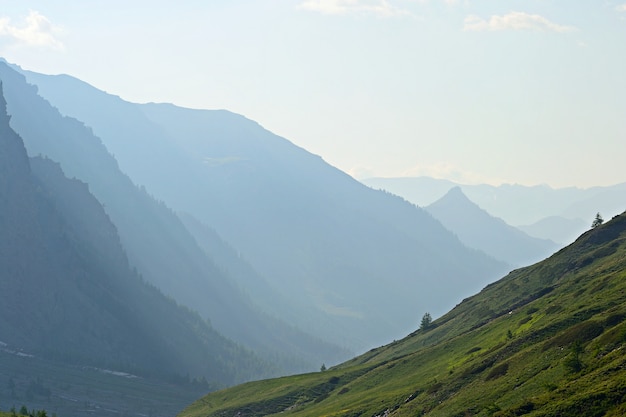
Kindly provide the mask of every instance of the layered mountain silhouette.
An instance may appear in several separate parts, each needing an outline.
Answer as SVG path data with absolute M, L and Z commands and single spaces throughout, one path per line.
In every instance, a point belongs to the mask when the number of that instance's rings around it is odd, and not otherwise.
M 288 311 L 282 309 L 283 303 L 269 303 L 253 292 L 249 296 L 275 314 L 288 318 L 296 325 L 319 336 L 356 349 L 363 349 L 397 336 L 411 328 L 425 310 L 437 316 L 467 295 L 479 289 L 506 270 L 506 265 L 464 246 L 427 213 L 402 199 L 383 192 L 371 190 L 313 155 L 264 129 L 253 121 L 226 111 L 190 110 L 166 104 L 133 104 L 107 94 L 69 76 L 48 76 L 24 72 L 30 82 L 38 85 L 39 92 L 64 114 L 85 122 L 115 157 L 123 170 L 136 182 L 177 211 L 188 213 L 192 218 L 215 231 L 279 294 L 298 308 Z
M 24 399 L 68 415 L 168 414 L 204 389 L 336 363 L 348 355 L 347 349 L 362 350 L 412 332 L 409 336 L 320 373 L 249 384 L 214 394 L 192 405 L 183 415 L 263 415 L 279 413 L 369 415 L 522 415 L 535 410 L 546 415 L 581 413 L 592 408 L 597 415 L 621 410 L 613 407 L 623 397 L 624 269 L 624 215 L 595 228 L 545 261 L 518 270 L 450 308 L 510 269 L 497 256 L 525 264 L 523 256 L 536 257 L 536 240 L 528 240 L 469 201 L 463 194 L 496 197 L 501 208 L 512 204 L 508 196 L 526 194 L 528 205 L 543 198 L 567 216 L 591 210 L 597 197 L 619 206 L 622 196 L 613 187 L 564 204 L 559 198 L 580 195 L 572 188 L 553 196 L 547 187 L 480 186 L 469 192 L 455 189 L 426 211 L 391 193 L 373 190 L 250 120 L 230 112 L 185 109 L 169 104 L 134 104 L 105 93 L 69 76 L 41 76 L 0 62 L 0 77 L 7 100 L 0 102 L 0 290 L 6 300 L 0 306 L 0 380 L 6 383 L 0 401 Z M 489 242 L 461 242 L 481 227 L 496 231 Z M 414 331 L 425 311 L 437 318 Z M 456 226 L 454 233 L 445 229 L 435 215 Z M 517 242 L 517 253 L 506 253 L 501 247 Z M 515 207 L 515 214 L 523 217 L 525 207 Z
M 506 184 L 495 186 L 485 184 L 471 185 L 456 183 L 451 181 L 426 177 L 413 178 L 366 178 L 362 182 L 374 188 L 387 190 L 421 206 L 427 206 L 443 196 L 452 188 L 458 186 L 468 198 L 490 214 L 495 216 L 537 238 L 551 240 L 560 244 L 568 244 L 587 229 L 598 211 L 607 219 L 620 213 L 626 205 L 626 182 L 610 186 L 581 189 L 576 187 L 552 188 L 546 185 L 526 186 L 515 184 Z
M 205 319 L 209 319 L 219 332 L 243 344 L 276 364 L 283 373 L 317 368 L 321 362 L 333 363 L 348 356 L 347 351 L 308 335 L 281 320 L 262 312 L 238 286 L 225 269 L 228 265 L 218 265 L 201 248 L 174 212 L 162 202 L 158 202 L 143 189 L 136 187 L 120 169 L 116 161 L 90 129 L 76 119 L 61 116 L 58 111 L 38 95 L 36 87 L 27 84 L 23 76 L 0 62 L 0 77 L 3 81 L 12 127 L 19 132 L 30 156 L 42 155 L 58 162 L 65 173 L 88 184 L 90 191 L 102 202 L 107 214 L 115 225 L 131 266 L 147 281 L 178 302 L 198 312 Z
M 626 255 L 626 212 L 602 225 L 586 232 L 573 243 L 544 261 L 514 271 L 461 303 L 442 317 L 419 328 L 406 337 L 375 349 L 326 371 L 276 380 L 261 381 L 235 387 L 203 397 L 180 413 L 180 417 L 239 415 L 253 416 L 274 415 L 319 416 L 323 415 L 376 416 L 621 416 L 626 410 Z
M 559 248 L 557 244 L 551 241 L 531 237 L 520 230 L 507 224 L 502 220 L 490 215 L 468 199 L 463 192 L 460 187 L 454 187 L 443 197 L 425 208 L 431 214 L 447 228 L 458 236 L 461 241 L 468 246 L 482 251 L 495 258 L 516 267 L 529 265 L 546 258 Z
M 71 384 L 95 385 L 99 375 L 83 378 L 84 369 L 99 369 L 143 379 L 152 378 L 151 384 L 137 383 L 145 388 L 147 398 L 155 394 L 149 387 L 161 387 L 167 383 L 199 378 L 218 387 L 273 374 L 276 370 L 250 352 L 222 336 L 197 314 L 179 306 L 141 278 L 130 266 L 115 227 L 99 202 L 89 191 L 88 185 L 76 179 L 68 180 L 57 163 L 42 157 L 29 159 L 21 138 L 10 128 L 4 97 L 0 94 L 0 294 L 0 375 L 11 378 L 13 391 L 20 390 L 21 380 L 36 381 L 37 390 L 28 391 L 25 400 L 36 401 L 63 411 L 80 414 L 72 404 L 77 401 L 52 401 L 52 390 L 57 398 L 71 395 Z M 46 387 L 59 371 L 68 374 L 64 387 Z M 171 399 L 181 407 L 189 398 L 179 392 Z M 139 408 L 142 400 L 119 400 L 126 410 L 130 403 Z M 191 392 L 199 392 L 198 387 L 185 387 Z M 16 401 L 21 398 L 16 394 L 7 401 Z M 97 394 L 92 401 L 103 400 Z M 200 389 L 210 389 L 205 383 Z

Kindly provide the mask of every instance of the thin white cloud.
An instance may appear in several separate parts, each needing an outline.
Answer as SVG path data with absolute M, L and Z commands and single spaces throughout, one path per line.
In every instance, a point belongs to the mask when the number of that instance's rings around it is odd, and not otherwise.
M 42 47 L 46 47 L 61 50 L 64 46 L 57 36 L 62 30 L 54 25 L 43 15 L 36 11 L 31 11 L 21 24 L 14 25 L 9 17 L 0 17 L 0 37 L 8 39 L 19 45 Z
M 625 12 L 626 14 L 626 3 L 616 6 L 616 10 L 619 12 Z
M 451 163 L 445 162 L 435 162 L 430 164 L 420 164 L 407 168 L 409 169 L 400 168 L 396 170 L 382 172 L 371 167 L 359 166 L 354 167 L 347 172 L 349 175 L 358 180 L 364 180 L 377 177 L 390 178 L 415 177 L 429 177 L 437 179 L 444 179 L 463 184 L 482 184 L 499 185 L 508 182 L 502 178 L 485 175 L 465 169 Z
M 376 171 L 368 167 L 362 166 L 355 166 L 348 170 L 347 173 L 354 178 L 358 180 L 370 178 L 376 176 Z
M 519 30 L 553 31 L 554 32 L 563 33 L 572 31 L 577 29 L 575 27 L 562 25 L 557 24 L 540 15 L 514 11 L 502 16 L 493 15 L 487 20 L 475 15 L 471 15 L 465 18 L 464 25 L 464 30 L 469 31 L 490 31 Z
M 407 15 L 412 15 L 409 11 L 395 6 L 386 0 L 305 0 L 299 6 L 299 8 L 306 10 L 332 15 L 363 14 L 375 15 L 381 17 L 391 17 Z
M 424 176 L 439 179 L 444 179 L 463 184 L 484 184 L 499 185 L 507 182 L 501 178 L 491 177 L 475 172 L 467 170 L 453 164 L 446 162 L 440 162 L 438 163 L 416 165 L 400 173 L 395 176 L 402 177 L 419 177 Z

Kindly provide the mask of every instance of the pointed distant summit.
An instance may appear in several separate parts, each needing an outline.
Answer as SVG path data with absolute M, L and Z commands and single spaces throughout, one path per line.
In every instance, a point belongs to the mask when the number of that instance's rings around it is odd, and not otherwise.
M 469 199 L 463 192 L 460 186 L 455 186 L 448 191 L 443 197 L 426 207 L 427 211 L 441 222 L 449 229 L 457 233 L 458 229 L 462 229 L 470 218 L 477 228 L 476 222 L 483 224 L 489 222 L 494 222 L 505 224 L 503 220 L 492 216 Z
M 452 188 L 440 199 L 425 208 L 432 215 L 451 231 L 466 245 L 472 248 L 480 250 L 497 259 L 516 267 L 530 264 L 542 259 L 551 254 L 559 247 L 552 241 L 530 237 L 523 232 L 507 224 L 501 219 L 492 216 L 469 199 L 458 186 Z
M 455 186 L 450 189 L 443 197 L 436 202 L 431 205 L 434 205 L 438 203 L 447 204 L 455 203 L 472 205 L 478 208 L 478 206 L 471 201 L 463 192 L 460 186 Z
M 450 197 L 460 198 L 467 199 L 460 186 L 455 186 L 450 189 L 446 195 Z

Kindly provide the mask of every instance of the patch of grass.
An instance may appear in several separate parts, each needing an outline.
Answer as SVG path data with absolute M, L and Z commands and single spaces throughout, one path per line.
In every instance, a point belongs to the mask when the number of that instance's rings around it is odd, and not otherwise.
M 535 404 L 532 401 L 528 400 L 513 408 L 503 411 L 497 412 L 492 415 L 495 417 L 506 417 L 521 416 L 526 415 L 532 412 L 535 408 Z
M 564 309 L 563 308 L 563 307 L 559 305 L 551 305 L 546 308 L 546 314 L 554 314 L 559 312 Z
M 531 307 L 527 309 L 526 312 L 527 315 L 531 315 L 540 310 L 536 307 Z
M 427 394 L 433 394 L 438 392 L 443 387 L 443 383 L 439 382 L 436 382 L 431 385 L 430 385 L 426 391 Z

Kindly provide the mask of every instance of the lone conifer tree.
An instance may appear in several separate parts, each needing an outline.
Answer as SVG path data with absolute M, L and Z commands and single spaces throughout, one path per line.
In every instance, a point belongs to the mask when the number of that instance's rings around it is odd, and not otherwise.
M 591 227 L 594 228 L 595 228 L 603 224 L 604 221 L 600 213 L 598 212 L 595 217 L 595 218 L 592 223 Z
M 421 321 L 420 328 L 421 330 L 425 330 L 429 329 L 432 323 L 432 316 L 428 312 L 424 314 Z

